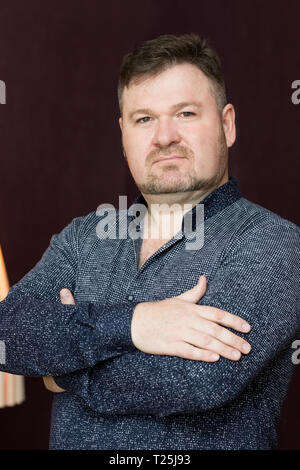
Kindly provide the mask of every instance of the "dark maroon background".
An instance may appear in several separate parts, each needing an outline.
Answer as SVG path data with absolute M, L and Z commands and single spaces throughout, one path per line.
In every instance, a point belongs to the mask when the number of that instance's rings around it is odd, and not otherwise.
M 7 83 L 7 104 L 0 106 L 0 237 L 11 285 L 19 281 L 38 261 L 49 244 L 51 235 L 58 232 L 76 216 L 87 214 L 103 202 L 118 203 L 118 196 L 127 194 L 131 201 L 136 195 L 136 189 L 123 159 L 118 121 L 117 84 L 121 58 L 138 42 L 167 33 L 196 32 L 209 38 L 221 56 L 227 85 L 228 98 L 236 107 L 238 133 L 236 143 L 230 151 L 231 174 L 237 177 L 245 197 L 300 225 L 299 202 L 299 136 L 300 106 L 293 105 L 291 83 L 300 77 L 299 30 L 300 9 L 298 0 L 273 1 L 263 0 L 190 0 L 186 1 L 164 0 L 123 1 L 69 0 L 0 0 L 0 79 Z M 26 401 L 21 405 L 0 410 L 0 449 L 48 449 L 48 443 L 52 394 L 45 389 L 41 378 L 26 378 Z M 296 369 L 283 409 L 279 429 L 279 448 L 284 449 L 300 449 L 299 419 L 300 415 L 300 365 Z

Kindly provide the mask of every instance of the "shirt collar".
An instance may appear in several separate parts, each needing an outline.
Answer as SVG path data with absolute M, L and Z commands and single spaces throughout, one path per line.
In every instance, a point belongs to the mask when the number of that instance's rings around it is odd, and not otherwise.
M 237 200 L 242 197 L 238 184 L 237 178 L 230 176 L 228 181 L 221 186 L 217 188 L 208 195 L 202 200 L 198 203 L 189 211 L 184 215 L 182 223 L 182 231 L 184 228 L 184 220 L 188 218 L 192 217 L 192 229 L 195 230 L 196 216 L 196 211 L 199 205 L 202 204 L 204 205 L 204 221 L 208 219 L 225 208 L 233 203 Z M 141 204 L 147 207 L 147 203 L 145 199 L 141 193 L 140 193 L 133 203 L 134 204 Z

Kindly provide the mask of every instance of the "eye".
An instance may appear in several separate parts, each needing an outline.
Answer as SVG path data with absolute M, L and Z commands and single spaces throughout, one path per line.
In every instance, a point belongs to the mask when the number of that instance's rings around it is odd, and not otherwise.
M 136 123 L 144 123 L 149 121 L 143 121 L 146 119 L 150 119 L 150 117 L 146 116 L 147 117 L 143 117 L 137 120 Z
M 185 114 L 189 116 L 185 116 L 183 117 L 188 117 L 194 115 L 195 115 L 195 113 L 187 111 L 183 111 L 185 112 L 181 112 L 180 115 Z

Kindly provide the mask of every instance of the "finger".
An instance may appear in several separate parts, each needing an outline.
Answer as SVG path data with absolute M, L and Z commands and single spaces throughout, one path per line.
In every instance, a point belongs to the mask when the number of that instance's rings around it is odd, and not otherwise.
M 52 376 L 44 376 L 43 379 L 45 386 L 47 389 L 48 390 L 55 393 L 61 393 L 66 391 L 57 385 Z
M 220 356 L 216 353 L 212 351 L 207 350 L 196 347 L 193 345 L 186 342 L 182 342 L 178 343 L 178 349 L 177 349 L 175 354 L 169 354 L 174 356 L 181 357 L 187 359 L 202 361 L 207 362 L 215 362 L 219 360 Z
M 206 277 L 202 275 L 198 280 L 197 284 L 191 289 L 175 297 L 182 300 L 184 300 L 195 303 L 199 301 L 204 294 L 206 290 Z
M 248 354 L 251 349 L 251 345 L 245 340 L 239 336 L 231 332 L 227 329 L 212 321 L 207 320 L 203 318 L 198 318 L 198 322 L 194 324 L 193 329 L 195 329 L 202 333 L 206 334 L 231 347 L 231 348 L 239 350 L 242 354 Z
M 75 301 L 73 296 L 70 290 L 65 288 L 60 291 L 60 298 L 62 303 L 65 304 L 75 305 Z
M 247 333 L 251 330 L 251 326 L 244 320 L 240 317 L 231 313 L 214 307 L 202 305 L 196 305 L 196 310 L 197 314 L 201 317 L 206 319 L 220 324 L 224 326 L 232 328 L 243 333 Z
M 202 349 L 206 349 L 214 352 L 230 360 L 237 361 L 241 358 L 241 352 L 227 345 L 207 334 L 198 331 L 191 328 L 188 333 L 187 337 L 184 340 L 198 348 Z
M 52 388 L 51 377 L 45 376 L 44 375 L 43 380 L 44 384 L 46 389 L 49 391 L 53 391 Z
M 47 388 L 47 377 L 45 377 L 47 376 L 43 377 L 43 381 L 46 388 Z

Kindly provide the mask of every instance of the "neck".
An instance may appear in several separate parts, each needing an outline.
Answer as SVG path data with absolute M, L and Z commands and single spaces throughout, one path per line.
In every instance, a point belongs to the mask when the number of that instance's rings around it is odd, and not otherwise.
M 150 194 L 142 193 L 144 198 L 147 202 L 148 208 L 144 223 L 144 234 L 147 238 L 156 239 L 163 241 L 169 240 L 171 238 L 181 229 L 183 216 L 193 208 L 197 204 L 207 197 L 213 191 L 228 181 L 228 177 L 225 176 L 216 186 L 206 190 L 171 193 L 163 194 Z

